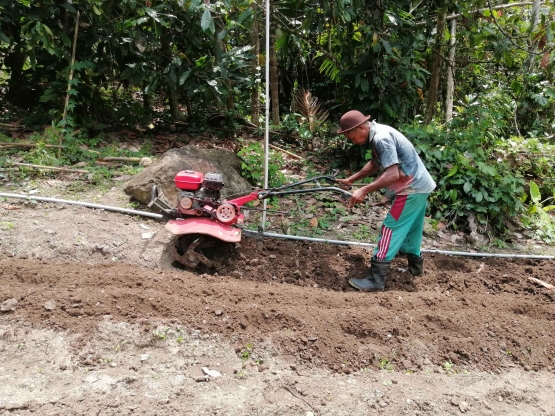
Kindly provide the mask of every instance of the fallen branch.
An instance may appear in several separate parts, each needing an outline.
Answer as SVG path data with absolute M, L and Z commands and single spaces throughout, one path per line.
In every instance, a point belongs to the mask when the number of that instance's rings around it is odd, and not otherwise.
M 98 160 L 102 162 L 114 161 L 133 162 L 142 162 L 140 161 L 144 158 L 130 157 L 105 157 Z
M 306 160 L 304 157 L 297 155 L 279 147 L 272 144 L 269 144 L 269 147 L 279 151 L 288 155 L 299 160 Z
M 38 165 L 33 164 L 21 163 L 14 162 L 13 165 L 18 166 L 30 167 L 34 168 L 61 171 L 75 173 L 87 173 L 85 174 L 91 173 L 90 171 L 86 170 L 74 169 L 57 167 Z
M 17 148 L 33 148 L 38 146 L 37 144 L 23 143 L 0 143 L 0 149 Z M 65 148 L 65 146 L 59 145 L 44 145 L 44 147 L 49 148 Z
M 25 126 L 17 124 L 4 123 L 0 123 L 0 128 L 2 128 L 12 130 L 24 130 L 25 128 Z
M 297 155 L 279 147 L 269 143 L 269 147 L 273 149 L 283 153 L 300 161 L 307 162 L 309 161 L 305 158 L 301 156 Z M 314 166 L 319 169 L 326 169 L 322 166 L 314 163 Z
M 542 286 L 548 289 L 549 290 L 555 290 L 555 286 L 553 285 L 538 279 L 537 278 L 529 277 L 529 280 Z

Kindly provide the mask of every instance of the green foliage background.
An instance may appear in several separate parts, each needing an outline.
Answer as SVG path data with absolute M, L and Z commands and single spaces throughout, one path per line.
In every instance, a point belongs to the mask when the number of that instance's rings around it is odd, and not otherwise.
M 538 211 L 523 210 L 533 180 L 541 195 L 551 195 L 555 184 L 552 153 L 555 135 L 554 38 L 555 25 L 552 1 L 543 2 L 537 11 L 530 6 L 501 8 L 500 1 L 432 2 L 340 0 L 315 2 L 278 0 L 271 3 L 271 39 L 275 46 L 278 78 L 272 81 L 279 90 L 280 123 L 272 128 L 286 138 L 295 131 L 303 133 L 297 139 L 302 146 L 320 143 L 322 156 L 334 155 L 329 167 L 355 168 L 363 164 L 334 132 L 340 114 L 353 107 L 384 123 L 395 125 L 413 140 L 439 185 L 431 200 L 431 215 L 456 227 L 464 226 L 469 213 L 503 231 L 505 219 L 518 215 L 534 216 Z M 54 165 L 94 159 L 81 145 L 91 143 L 104 131 L 118 128 L 167 129 L 182 120 L 192 133 L 208 128 L 211 114 L 225 114 L 227 136 L 236 139 L 236 132 L 255 117 L 251 112 L 253 89 L 262 94 L 260 104 L 267 104 L 262 77 L 266 55 L 263 30 L 265 19 L 264 4 L 244 0 L 211 2 L 196 0 L 75 0 L 70 3 L 57 0 L 0 0 L 0 68 L 1 122 L 18 120 L 27 127 L 39 130 L 46 124 L 56 129 L 35 140 L 45 144 L 63 143 L 71 150 L 62 155 L 41 145 L 29 153 L 29 161 Z M 432 69 L 437 14 L 442 10 L 457 17 L 455 67 L 447 67 L 450 19 L 443 34 L 440 89 L 431 125 L 422 122 Z M 296 112 L 294 96 L 301 89 L 310 90 L 330 113 L 329 122 L 314 131 Z M 451 70 L 455 84 L 453 121 L 445 123 L 445 76 Z M 258 150 L 251 146 L 242 150 L 247 175 L 258 182 Z M 272 160 L 273 180 L 279 181 L 279 161 Z M 93 138 L 71 134 L 82 129 Z M 521 158 L 519 151 L 535 156 Z M 72 63 L 73 46 L 77 55 Z

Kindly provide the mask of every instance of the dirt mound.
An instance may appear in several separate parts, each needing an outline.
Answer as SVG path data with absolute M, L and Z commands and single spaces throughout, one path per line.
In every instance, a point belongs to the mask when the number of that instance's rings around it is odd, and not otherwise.
M 453 371 L 476 370 L 496 371 L 518 365 L 528 370 L 554 369 L 555 348 L 549 335 L 555 332 L 554 293 L 530 283 L 528 276 L 549 281 L 555 274 L 555 263 L 529 260 L 479 259 L 431 255 L 426 258 L 426 275 L 414 279 L 406 270 L 406 259 L 395 259 L 385 292 L 370 294 L 358 292 L 348 286 L 347 277 L 364 277 L 371 253 L 359 248 L 269 239 L 262 241 L 246 238 L 227 265 L 220 267 L 215 275 L 200 275 L 178 270 L 151 270 L 120 264 L 89 265 L 9 258 L 0 261 L 1 300 L 13 298 L 19 301 L 16 316 L 39 325 L 45 324 L 86 334 L 95 330 L 97 322 L 105 315 L 131 322 L 147 322 L 153 319 L 173 321 L 206 333 L 218 333 L 231 340 L 239 355 L 248 344 L 254 348 L 269 339 L 281 353 L 297 364 L 324 366 L 338 372 L 350 373 L 365 368 L 390 367 L 401 370 L 419 371 L 441 366 Z M 44 309 L 47 301 L 53 301 L 56 306 L 53 310 Z

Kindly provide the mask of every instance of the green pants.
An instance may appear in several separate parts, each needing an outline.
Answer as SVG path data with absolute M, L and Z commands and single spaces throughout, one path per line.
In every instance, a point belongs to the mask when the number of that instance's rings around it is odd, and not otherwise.
M 403 253 L 420 256 L 420 247 L 422 240 L 425 214 L 427 205 L 427 201 L 429 194 L 411 194 L 409 195 L 400 195 L 396 196 L 392 206 L 381 228 L 377 247 L 374 251 L 374 258 L 380 261 L 391 261 L 399 251 Z

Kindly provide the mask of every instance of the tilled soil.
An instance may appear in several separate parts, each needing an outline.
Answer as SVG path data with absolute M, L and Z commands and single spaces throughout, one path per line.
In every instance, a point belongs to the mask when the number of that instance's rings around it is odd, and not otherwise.
M 551 414 L 555 366 L 555 293 L 528 280 L 532 277 L 555 284 L 554 261 L 426 255 L 424 276 L 413 278 L 406 269 L 406 258 L 395 259 L 383 293 L 361 293 L 347 285 L 348 278 L 366 276 L 372 252 L 356 247 L 265 238 L 246 238 L 210 272 L 194 273 L 173 266 L 167 251 L 171 240 L 159 222 L 77 207 L 48 204 L 26 205 L 11 201 L 0 212 L 0 303 L 4 306 L 0 316 L 0 377 L 7 382 L 0 386 L 0 409 L 15 414 L 189 414 L 368 414 L 448 414 L 473 411 L 477 414 Z M 219 369 L 224 375 L 205 388 L 203 366 Z
M 251 343 L 255 345 L 269 338 L 281 352 L 297 363 L 327 367 L 335 371 L 349 373 L 365 368 L 378 368 L 386 362 L 397 369 L 416 371 L 423 369 L 426 361 L 440 365 L 447 362 L 459 369 L 493 371 L 518 365 L 527 370 L 554 369 L 555 346 L 552 337 L 555 332 L 555 293 L 530 283 L 528 277 L 545 278 L 555 275 L 555 265 L 551 262 L 497 259 L 467 259 L 431 254 L 427 259 L 425 276 L 414 278 L 406 271 L 404 259 L 395 260 L 385 292 L 369 294 L 350 289 L 346 281 L 347 277 L 362 277 L 367 271 L 365 264 L 370 254 L 362 249 L 266 239 L 261 250 L 259 240 L 245 239 L 231 261 L 214 275 L 200 275 L 178 270 L 150 270 L 116 263 L 92 265 L 9 258 L 0 260 L 0 290 L 4 299 L 13 298 L 18 300 L 17 316 L 37 325 L 47 324 L 81 333 L 92 332 L 101 316 L 109 315 L 118 320 L 137 321 L 152 318 L 167 320 L 179 319 L 181 324 L 208 333 L 216 333 L 233 340 L 238 353 L 244 345 Z M 57 307 L 50 312 L 43 307 L 47 301 L 54 301 Z

